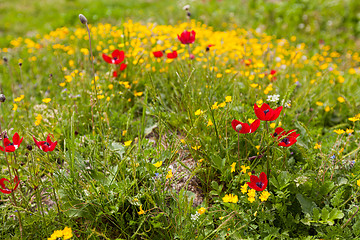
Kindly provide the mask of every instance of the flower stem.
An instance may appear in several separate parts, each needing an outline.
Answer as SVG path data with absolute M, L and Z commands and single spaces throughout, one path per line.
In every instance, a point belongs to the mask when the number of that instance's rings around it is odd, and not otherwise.
M 59 205 L 59 202 L 56 196 L 55 186 L 54 183 L 54 179 L 52 171 L 50 174 L 51 176 L 52 186 L 53 184 L 52 188 L 53 194 L 56 204 L 59 217 L 61 224 L 62 222 L 62 217 Z M 47 151 L 47 155 L 49 163 L 50 165 L 50 159 L 49 154 Z

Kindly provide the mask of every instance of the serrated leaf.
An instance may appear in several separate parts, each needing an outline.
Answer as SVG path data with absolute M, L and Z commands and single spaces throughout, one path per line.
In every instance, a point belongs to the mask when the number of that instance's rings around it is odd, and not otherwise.
M 302 194 L 298 193 L 297 195 L 296 193 L 296 197 L 301 205 L 302 209 L 302 211 L 306 214 L 311 214 L 313 210 L 313 208 L 317 207 L 317 205 L 312 201 L 304 197 Z
M 326 207 L 324 207 L 321 212 L 321 217 L 322 221 L 327 221 L 329 218 L 329 212 Z

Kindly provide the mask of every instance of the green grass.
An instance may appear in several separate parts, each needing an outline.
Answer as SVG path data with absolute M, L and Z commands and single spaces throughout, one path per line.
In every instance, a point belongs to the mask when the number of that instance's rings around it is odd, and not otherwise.
M 12 179 L 17 174 L 21 184 L 10 194 L 0 193 L 0 239 L 45 239 L 68 226 L 72 229 L 73 239 L 357 239 L 360 235 L 358 208 L 360 180 L 358 159 L 360 107 L 359 52 L 354 51 L 358 34 L 357 1 L 240 1 L 236 4 L 231 0 L 198 2 L 191 4 L 192 24 L 186 23 L 185 13 L 176 2 L 154 1 L 46 1 L 26 6 L 23 1 L 5 2 L 0 7 L 1 32 L 0 89 L 7 99 L 0 106 L 0 125 L 11 141 L 16 131 L 24 139 L 19 148 L 0 156 L 0 178 Z M 230 125 L 234 119 L 247 123 L 257 118 L 253 104 L 269 103 L 273 109 L 284 106 L 279 117 L 269 122 L 261 121 L 259 128 L 249 134 L 238 134 Z M 121 72 L 118 67 L 103 60 L 102 53 L 110 54 L 115 49 L 124 50 L 127 67 Z M 176 38 L 185 29 L 195 29 L 197 38 L 190 48 L 195 59 L 189 61 L 188 48 Z M 264 171 L 269 181 L 265 190 L 254 193 L 247 186 L 251 175 L 259 176 Z M 94 61 L 91 65 L 86 28 L 79 23 L 78 13 L 83 13 L 92 25 L 91 34 Z M 278 146 L 279 142 L 294 142 L 294 136 L 274 137 L 275 128 L 282 126 L 287 131 L 295 130 L 298 135 L 296 143 L 288 147 Z M 44 153 L 33 141 L 33 136 L 38 140 L 45 140 L 48 135 L 58 144 L 53 152 Z M 162 50 L 168 53 L 176 49 L 179 57 L 174 60 L 154 58 L 152 52 Z M 305 13 L 311 32 L 297 28 L 304 20 Z M 229 194 L 237 195 L 228 202 Z M 216 45 L 206 51 L 208 44 Z M 334 25 L 325 25 L 331 19 Z M 277 70 L 271 77 L 270 70 Z M 318 44 L 322 38 L 326 44 Z M 118 77 L 112 75 L 116 69 Z

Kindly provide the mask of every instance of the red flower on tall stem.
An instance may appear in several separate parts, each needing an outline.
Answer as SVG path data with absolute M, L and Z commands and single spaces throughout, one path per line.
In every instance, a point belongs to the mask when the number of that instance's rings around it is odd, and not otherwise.
M 282 106 L 279 107 L 274 110 L 275 109 L 270 108 L 270 106 L 269 105 L 265 103 L 259 108 L 255 102 L 254 106 L 254 110 L 256 115 L 260 120 L 265 121 L 272 121 L 276 120 L 279 116 L 283 108 Z
M 3 144 L 4 142 L 5 152 L 14 152 L 20 145 L 23 140 L 23 138 L 20 139 L 20 138 L 17 132 L 13 135 L 12 142 L 13 140 L 12 144 L 9 139 L 6 137 L 4 137 Z M 0 146 L 0 151 L 4 151 L 4 150 L 3 146 Z
M 4 178 L 0 179 L 0 191 L 5 194 L 9 194 L 16 190 L 20 182 L 20 180 L 17 175 L 16 177 L 15 175 L 14 182 L 16 184 L 14 188 L 10 189 L 5 185 L 5 182 L 11 183 L 10 182 L 8 179 Z
M 50 133 L 47 137 L 46 141 L 37 141 L 34 136 L 33 138 L 35 143 L 39 149 L 44 151 L 45 152 L 50 152 L 54 150 L 57 144 L 57 141 L 53 142 L 52 141 L 50 137 Z
M 159 58 L 161 58 L 163 55 L 163 51 L 156 51 L 154 52 L 153 53 L 154 57 Z
M 190 44 L 194 42 L 195 40 L 195 36 L 196 34 L 194 30 L 191 31 L 191 32 L 184 30 L 181 34 L 181 36 L 177 35 L 179 40 L 182 44 Z
M 231 124 L 233 129 L 239 133 L 244 134 L 248 133 L 252 133 L 256 131 L 260 125 L 260 120 L 258 119 L 249 125 L 248 123 L 243 123 L 237 120 L 233 120 Z
M 248 186 L 252 189 L 253 189 L 257 191 L 261 191 L 265 190 L 268 184 L 268 180 L 266 174 L 263 172 L 260 173 L 260 178 L 254 175 L 251 175 L 250 178 L 250 182 L 247 182 Z
M 172 53 L 168 53 L 167 56 L 167 58 L 172 59 L 173 59 L 177 58 L 178 54 L 177 55 L 177 51 L 173 51 Z
M 124 62 L 125 54 L 124 56 L 124 51 L 120 51 L 117 49 L 113 51 L 111 55 L 112 55 L 111 57 L 103 53 L 102 56 L 104 60 L 108 63 L 113 64 L 120 64 L 123 60 Z
M 286 132 L 283 128 L 279 127 L 275 129 L 275 134 L 274 132 L 273 137 L 277 137 L 278 141 L 279 141 L 278 146 L 289 147 L 297 142 L 297 137 L 301 135 L 299 134 L 297 134 L 295 130 L 290 130 Z

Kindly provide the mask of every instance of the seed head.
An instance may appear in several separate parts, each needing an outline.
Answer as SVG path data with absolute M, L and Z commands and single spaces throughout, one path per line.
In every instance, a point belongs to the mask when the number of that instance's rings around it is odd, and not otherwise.
M 242 125 L 240 124 L 239 123 L 236 127 L 236 130 L 239 131 L 242 129 Z
M 5 102 L 6 98 L 4 94 L 0 94 L 0 102 Z
M 32 151 L 32 145 L 28 144 L 30 145 L 27 145 L 27 149 L 30 151 Z
M 84 24 L 84 25 L 88 23 L 86 22 L 88 22 L 86 17 L 82 14 L 79 14 L 79 18 L 82 24 Z
M 183 10 L 188 11 L 189 11 L 190 5 L 185 5 L 183 8 Z

